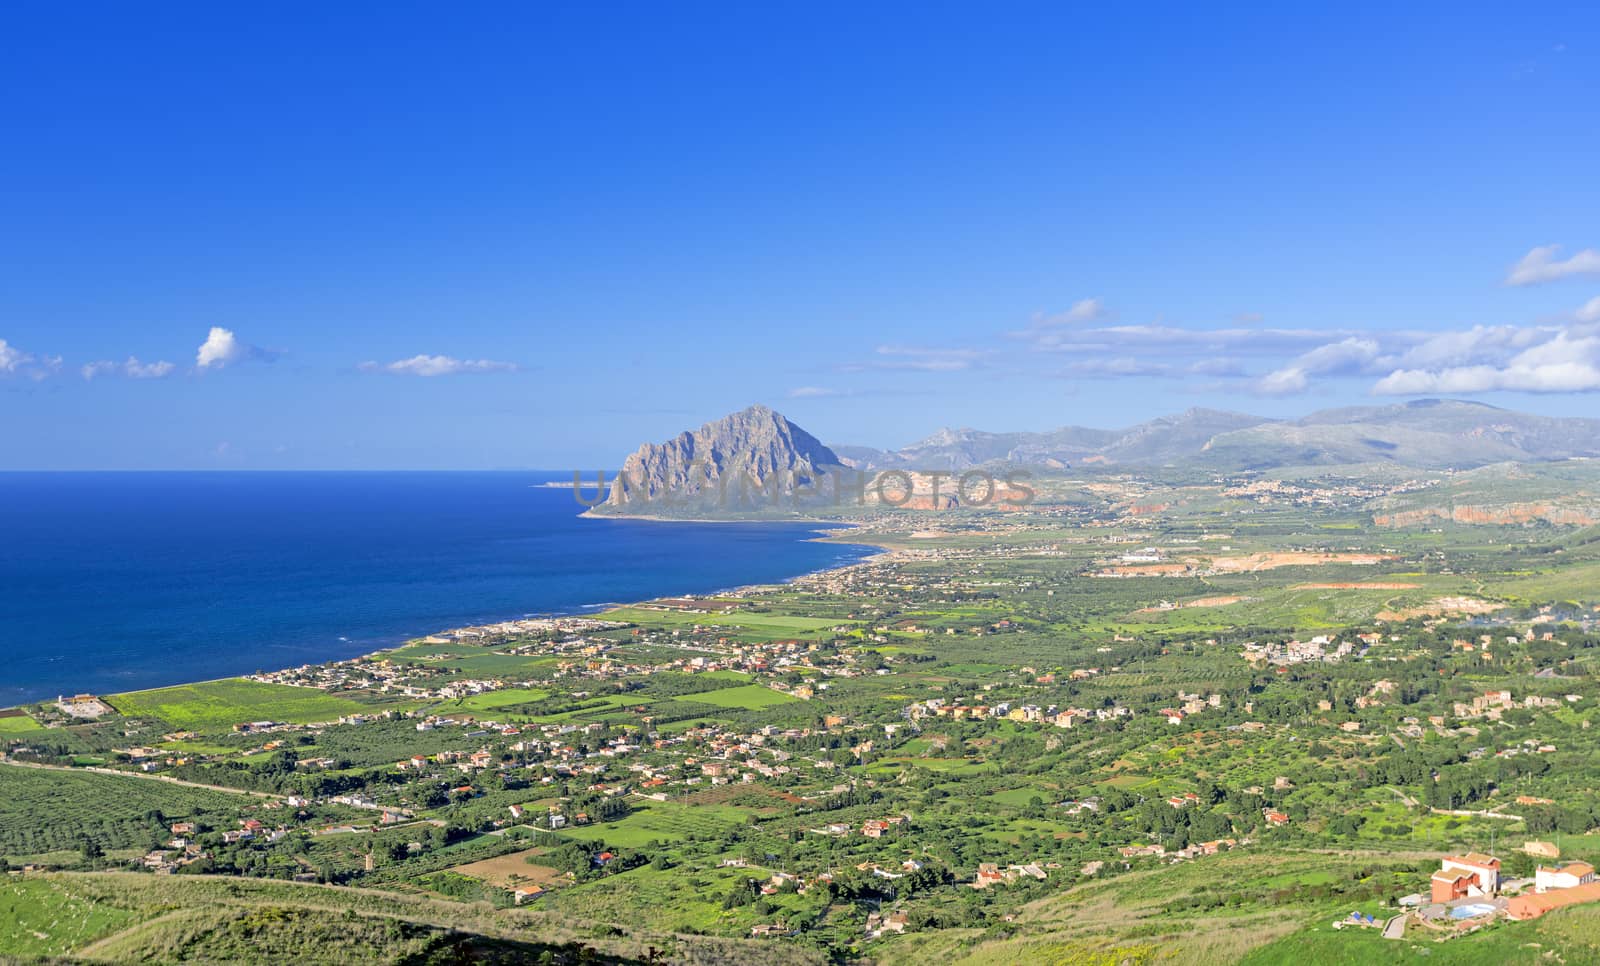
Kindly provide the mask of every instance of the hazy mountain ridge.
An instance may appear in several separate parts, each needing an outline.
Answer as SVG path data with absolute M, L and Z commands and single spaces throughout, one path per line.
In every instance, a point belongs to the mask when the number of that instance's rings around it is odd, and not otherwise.
M 1467 468 L 1501 462 L 1536 462 L 1600 455 L 1600 419 L 1542 417 L 1466 401 L 1429 399 L 1389 406 L 1350 407 L 1320 411 L 1296 420 L 1279 420 L 1226 411 L 1195 409 L 1114 431 L 1072 427 L 1037 433 L 992 433 L 973 429 L 943 430 L 900 450 L 886 451 L 863 447 L 841 447 L 850 465 L 876 469 L 896 468 L 961 469 L 993 462 L 1019 462 L 1063 468 L 1079 464 L 1147 466 L 1189 464 L 1222 470 L 1264 470 L 1278 467 L 1385 463 L 1422 468 Z
M 1268 471 L 1285 467 L 1386 466 L 1424 470 L 1461 469 L 1600 456 L 1600 419 L 1540 417 L 1461 400 L 1426 400 L 1398 405 L 1324 410 L 1296 420 L 1276 420 L 1233 412 L 1197 408 L 1116 431 L 1070 426 L 1046 432 L 991 432 L 970 428 L 942 429 L 898 451 L 858 446 L 830 447 L 767 406 L 755 405 L 663 442 L 645 444 L 628 456 L 601 512 L 646 512 L 650 503 L 703 506 L 715 501 L 729 511 L 782 498 L 791 505 L 836 492 L 839 483 L 828 476 L 894 469 L 955 472 L 1004 463 L 1051 468 L 1188 466 L 1220 472 Z

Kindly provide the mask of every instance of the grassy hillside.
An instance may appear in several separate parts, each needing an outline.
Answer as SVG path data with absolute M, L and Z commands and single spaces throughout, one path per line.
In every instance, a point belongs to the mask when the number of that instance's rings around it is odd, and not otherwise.
M 706 964 L 808 963 L 821 960 L 803 949 L 639 932 L 533 911 L 454 903 L 412 895 L 265 881 L 100 873 L 15 876 L 0 882 L 0 957 L 63 957 L 79 962 L 127 963 L 202 960 L 207 962 L 398 963 L 644 963 L 654 949 L 679 962 Z

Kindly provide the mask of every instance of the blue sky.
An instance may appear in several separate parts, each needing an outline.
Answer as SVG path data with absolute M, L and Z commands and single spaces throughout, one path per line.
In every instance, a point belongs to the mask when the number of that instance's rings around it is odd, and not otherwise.
M 945 424 L 1007 429 L 1122 425 L 1197 405 L 1292 416 L 1328 406 L 1452 394 L 1549 414 L 1600 415 L 1600 12 L 1591 5 L 1331 5 L 1324 11 L 1144 6 L 1134 15 L 1063 5 L 510 5 L 451 10 L 435 5 L 30 5 L 0 10 L 5 111 L 0 133 L 0 468 L 441 468 L 615 466 L 634 445 L 763 401 L 830 442 L 901 446 Z

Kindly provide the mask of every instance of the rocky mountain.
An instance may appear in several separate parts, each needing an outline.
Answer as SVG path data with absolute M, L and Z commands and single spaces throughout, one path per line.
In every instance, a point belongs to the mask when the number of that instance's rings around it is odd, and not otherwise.
M 889 451 L 860 447 L 837 447 L 848 465 L 868 469 L 913 468 L 955 471 L 991 463 L 1010 462 L 1060 468 L 1096 464 L 1141 466 L 1192 465 L 1229 470 L 1261 470 L 1291 466 L 1324 466 L 1386 463 L 1419 468 L 1466 468 L 1502 462 L 1534 462 L 1600 455 L 1600 419 L 1543 417 L 1467 401 L 1422 400 L 1398 405 L 1330 409 L 1296 420 L 1280 420 L 1217 410 L 1193 409 L 1116 431 L 1069 427 L 1043 432 L 992 433 L 973 429 L 945 429 L 902 449 Z
M 653 507 L 720 507 L 731 510 L 789 500 L 812 498 L 807 491 L 825 489 L 828 475 L 845 469 L 839 457 L 820 441 L 768 407 L 755 405 L 658 444 L 646 444 L 627 457 L 605 503 L 598 508 L 601 512 L 650 513 Z
M 967 428 L 941 430 L 904 448 L 891 451 L 859 446 L 831 448 L 768 407 L 753 406 L 666 441 L 642 446 L 627 458 L 598 513 L 648 514 L 717 509 L 733 512 L 833 499 L 846 484 L 859 488 L 860 470 L 959 471 L 1005 463 L 1047 468 L 1189 466 L 1222 471 L 1269 470 L 1290 467 L 1391 465 L 1419 469 L 1461 469 L 1600 456 L 1600 419 L 1543 417 L 1466 401 L 1424 400 L 1399 405 L 1330 409 L 1295 420 L 1277 420 L 1224 411 L 1195 409 L 1115 431 L 1068 426 L 1045 432 L 991 432 Z M 1400 513 L 1435 508 L 1395 508 Z

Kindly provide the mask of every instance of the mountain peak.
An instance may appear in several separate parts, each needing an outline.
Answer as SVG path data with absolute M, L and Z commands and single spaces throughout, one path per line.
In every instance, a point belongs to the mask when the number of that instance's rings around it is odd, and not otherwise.
M 698 503 L 727 498 L 752 488 L 771 487 L 779 494 L 790 495 L 800 488 L 815 485 L 823 475 L 841 469 L 842 461 L 830 448 L 771 408 L 757 403 L 660 443 L 647 443 L 628 456 L 604 506 L 615 508 L 642 501 L 670 499 Z

